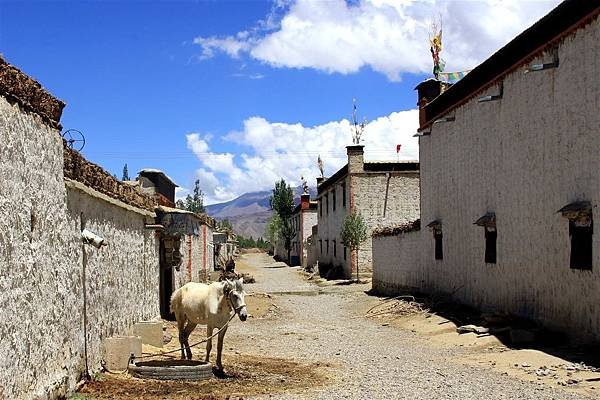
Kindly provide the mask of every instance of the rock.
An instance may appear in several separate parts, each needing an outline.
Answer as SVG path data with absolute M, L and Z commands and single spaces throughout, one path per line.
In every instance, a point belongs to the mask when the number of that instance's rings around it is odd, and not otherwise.
M 489 329 L 480 326 L 472 325 L 466 325 L 458 327 L 457 328 L 457 332 L 460 334 L 469 333 L 484 334 L 489 333 Z

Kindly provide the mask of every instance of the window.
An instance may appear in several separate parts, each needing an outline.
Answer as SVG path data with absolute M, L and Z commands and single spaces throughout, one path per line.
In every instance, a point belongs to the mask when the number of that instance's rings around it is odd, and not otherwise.
M 327 238 L 326 243 L 326 253 L 329 254 L 329 241 Z
M 488 212 L 473 223 L 484 228 L 485 247 L 484 254 L 484 263 L 496 264 L 496 253 L 497 255 L 496 246 L 497 233 L 496 226 L 496 217 L 494 212 Z
M 496 262 L 496 248 L 497 232 L 495 227 L 485 227 L 485 262 L 495 264 Z
M 333 249 L 334 257 L 337 257 L 337 253 L 336 240 L 334 240 L 333 243 Z
M 343 249 L 343 255 L 345 261 L 347 258 L 347 248 L 345 245 Z
M 332 210 L 335 211 L 336 209 L 336 191 L 335 186 L 332 193 Z
M 430 228 L 433 234 L 435 246 L 434 247 L 434 256 L 435 260 L 439 260 L 443 259 L 443 243 L 442 224 L 440 220 L 435 220 L 426 225 Z
M 442 260 L 443 258 L 443 235 L 441 230 L 437 231 L 434 231 L 435 251 L 435 259 L 438 260 Z
M 579 223 L 579 221 L 569 221 L 569 232 L 571 245 L 570 262 L 570 267 L 573 269 L 592 270 L 593 224 L 590 217 L 589 224 L 584 223 Z
M 570 268 L 584 270 L 592 270 L 593 252 L 592 254 L 593 242 L 593 219 L 591 203 L 588 201 L 578 201 L 565 206 L 558 211 L 569 220 L 570 252 Z
M 346 205 L 346 185 L 345 181 L 342 185 L 342 205 L 345 209 Z

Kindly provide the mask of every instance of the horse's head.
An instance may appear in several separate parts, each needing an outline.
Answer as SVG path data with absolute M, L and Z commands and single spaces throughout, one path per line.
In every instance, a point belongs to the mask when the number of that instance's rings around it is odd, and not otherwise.
M 241 321 L 245 321 L 248 315 L 245 300 L 245 293 L 243 289 L 243 278 L 238 279 L 230 280 L 225 280 L 224 287 L 224 293 L 227 297 L 228 301 L 230 305 L 238 315 Z

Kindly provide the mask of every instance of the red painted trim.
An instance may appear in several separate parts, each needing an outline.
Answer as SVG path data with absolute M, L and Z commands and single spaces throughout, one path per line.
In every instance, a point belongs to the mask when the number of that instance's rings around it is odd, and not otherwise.
M 188 262 L 187 266 L 188 274 L 188 281 L 192 281 L 192 240 L 191 236 L 188 236 Z
M 203 260 L 202 269 L 205 282 L 207 279 L 207 272 L 206 265 L 207 259 L 206 254 L 208 249 L 207 244 L 207 226 L 203 224 L 203 244 L 202 242 L 203 248 Z

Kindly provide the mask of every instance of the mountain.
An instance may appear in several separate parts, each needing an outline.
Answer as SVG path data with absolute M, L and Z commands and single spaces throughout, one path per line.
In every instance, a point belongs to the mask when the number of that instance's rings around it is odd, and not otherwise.
M 235 233 L 247 237 L 251 236 L 255 239 L 259 237 L 265 237 L 265 229 L 268 221 L 272 215 L 272 211 L 270 207 L 270 197 L 273 191 L 260 191 L 247 193 L 227 202 L 204 206 L 208 215 L 218 220 L 228 219 L 232 224 Z M 294 188 L 295 192 L 295 204 L 299 203 L 301 195 L 303 191 L 301 186 Z M 309 188 L 311 198 L 316 196 L 316 188 Z

